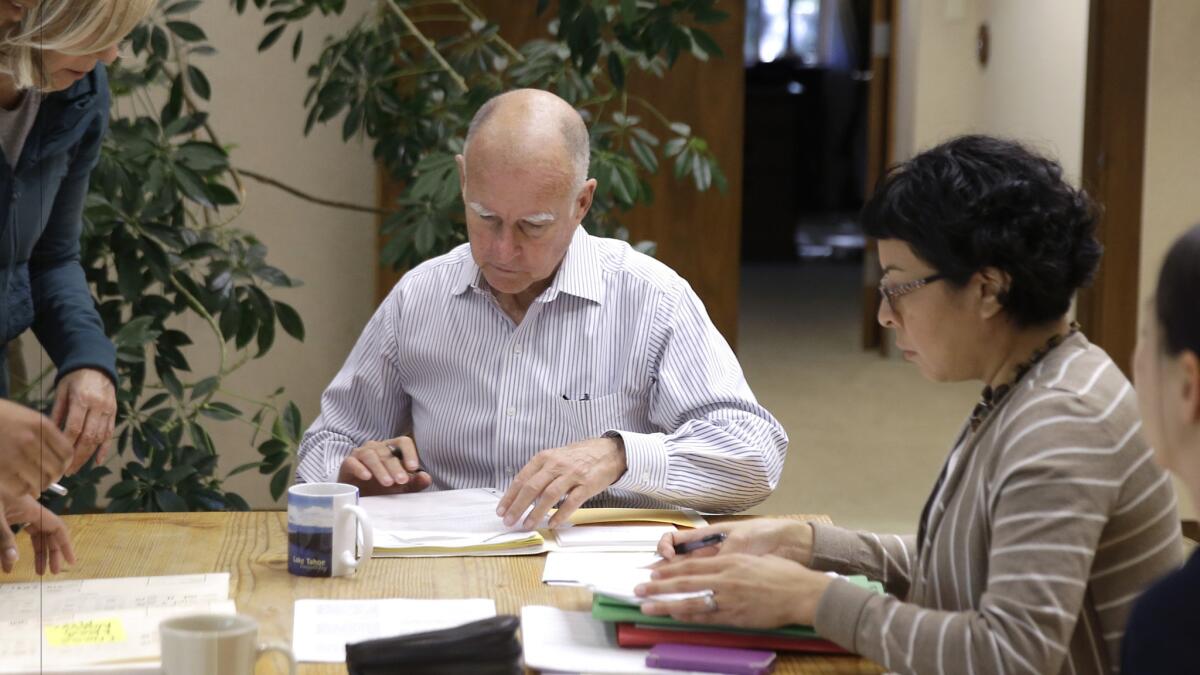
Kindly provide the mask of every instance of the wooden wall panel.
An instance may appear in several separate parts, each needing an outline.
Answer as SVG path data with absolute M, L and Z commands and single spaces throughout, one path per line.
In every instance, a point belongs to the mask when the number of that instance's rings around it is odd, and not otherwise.
M 690 183 L 674 181 L 670 163 L 664 163 L 651 185 L 656 196 L 653 206 L 637 208 L 625 218 L 634 240 L 649 239 L 658 243 L 657 257 L 687 279 L 704 302 L 717 328 L 736 347 L 740 256 L 744 95 L 744 71 L 741 57 L 744 31 L 744 2 L 725 0 L 718 5 L 731 18 L 709 30 L 726 54 L 724 58 L 701 62 L 685 54 L 663 79 L 631 74 L 629 90 L 655 104 L 669 119 L 689 122 L 694 133 L 708 139 L 730 186 L 724 194 L 714 188 L 699 194 Z M 475 5 L 501 28 L 501 34 L 515 45 L 545 35 L 544 22 L 535 17 L 532 0 L 476 0 Z M 389 205 L 399 190 L 382 174 L 380 178 L 380 204 Z M 380 270 L 378 293 L 381 299 L 399 277 L 388 270 Z M 666 129 L 655 133 L 666 138 Z

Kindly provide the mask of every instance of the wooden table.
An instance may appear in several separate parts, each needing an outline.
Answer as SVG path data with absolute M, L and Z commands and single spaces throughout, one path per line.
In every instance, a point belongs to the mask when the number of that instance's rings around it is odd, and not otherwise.
M 309 598 L 493 598 L 499 612 L 519 615 L 522 605 L 543 604 L 570 610 L 590 610 L 590 593 L 578 588 L 545 586 L 540 581 L 545 556 L 373 559 L 352 577 L 328 579 L 298 577 L 287 573 L 287 512 L 247 512 L 235 513 L 102 514 L 67 517 L 79 563 L 57 577 L 61 579 L 190 574 L 228 571 L 231 575 L 231 596 L 240 612 L 254 616 L 260 623 L 260 639 L 291 641 L 294 600 Z M 877 674 L 883 670 L 861 658 L 782 655 L 776 673 Z M 21 536 L 21 560 L 15 573 L 0 581 L 23 581 L 34 579 L 28 537 Z M 300 673 L 347 673 L 344 665 L 301 664 Z M 798 516 L 809 520 L 829 522 L 828 516 Z M 271 672 L 263 660 L 258 672 Z

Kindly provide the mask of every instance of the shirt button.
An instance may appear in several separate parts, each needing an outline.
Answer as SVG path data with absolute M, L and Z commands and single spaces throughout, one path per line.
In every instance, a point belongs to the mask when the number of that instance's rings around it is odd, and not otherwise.
M 510 417 L 516 416 L 515 415 L 516 411 L 515 407 L 510 406 L 506 410 L 506 415 Z
M 650 472 L 646 471 L 645 471 L 641 473 L 641 478 L 643 482 L 649 482 L 651 478 L 651 476 Z
M 523 349 L 520 343 L 513 346 L 513 352 L 518 355 L 522 353 Z
M 510 465 L 505 467 L 505 473 L 511 476 L 515 473 L 514 468 Z

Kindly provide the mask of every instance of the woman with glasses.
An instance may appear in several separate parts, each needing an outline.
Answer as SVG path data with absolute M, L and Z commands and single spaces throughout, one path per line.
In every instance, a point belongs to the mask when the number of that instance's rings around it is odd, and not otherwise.
M 940 145 L 893 169 L 862 211 L 865 232 L 878 239 L 883 276 L 880 323 L 895 330 L 899 349 L 931 381 L 982 381 L 983 393 L 955 441 L 912 535 L 884 535 L 779 519 L 758 520 L 678 533 L 664 538 L 659 551 L 667 559 L 641 594 L 711 590 L 711 597 L 645 604 L 643 611 L 692 622 L 754 627 L 809 623 L 823 636 L 892 670 L 907 673 L 1112 673 L 1119 663 L 1119 647 L 1132 601 L 1150 580 L 1175 567 L 1182 556 L 1174 496 L 1167 475 L 1153 463 L 1130 384 L 1104 351 L 1089 342 L 1067 318 L 1073 295 L 1092 277 L 1102 251 L 1093 234 L 1097 211 L 1087 196 L 1064 181 L 1060 165 L 1017 144 L 984 136 L 965 136 Z M 863 574 L 883 582 L 889 594 L 878 595 L 825 573 Z M 725 543 L 677 557 L 673 545 L 724 532 Z M 897 406 L 912 405 L 896 391 Z
M 1147 436 L 1155 449 L 1155 462 L 1177 475 L 1191 492 L 1195 504 L 1200 504 L 1200 305 L 1195 294 L 1200 287 L 1200 226 L 1195 226 L 1172 245 L 1163 265 L 1148 320 L 1144 321 L 1135 356 L 1134 373 Z M 1200 551 L 1193 553 L 1185 566 L 1155 584 L 1135 603 L 1122 648 L 1122 672 L 1126 675 L 1165 675 L 1193 673 L 1200 667 L 1200 646 L 1197 642 L 1197 617 L 1200 613 Z

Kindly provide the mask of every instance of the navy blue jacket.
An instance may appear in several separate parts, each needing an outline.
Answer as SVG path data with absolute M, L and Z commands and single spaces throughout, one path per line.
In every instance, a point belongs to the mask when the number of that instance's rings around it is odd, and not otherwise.
M 8 161 L 0 162 L 0 348 L 30 327 L 56 366 L 58 377 L 87 366 L 105 372 L 116 382 L 115 349 L 105 332 L 79 260 L 83 210 L 91 172 L 98 160 L 102 141 L 107 129 L 110 96 L 105 68 L 99 63 L 94 71 L 68 89 L 46 95 L 14 170 Z M 7 396 L 7 380 L 2 347 L 0 352 L 0 396 Z
M 1184 567 L 1157 582 L 1138 599 L 1131 613 L 1122 644 L 1122 675 L 1193 675 L 1200 671 L 1200 549 L 1192 554 Z

